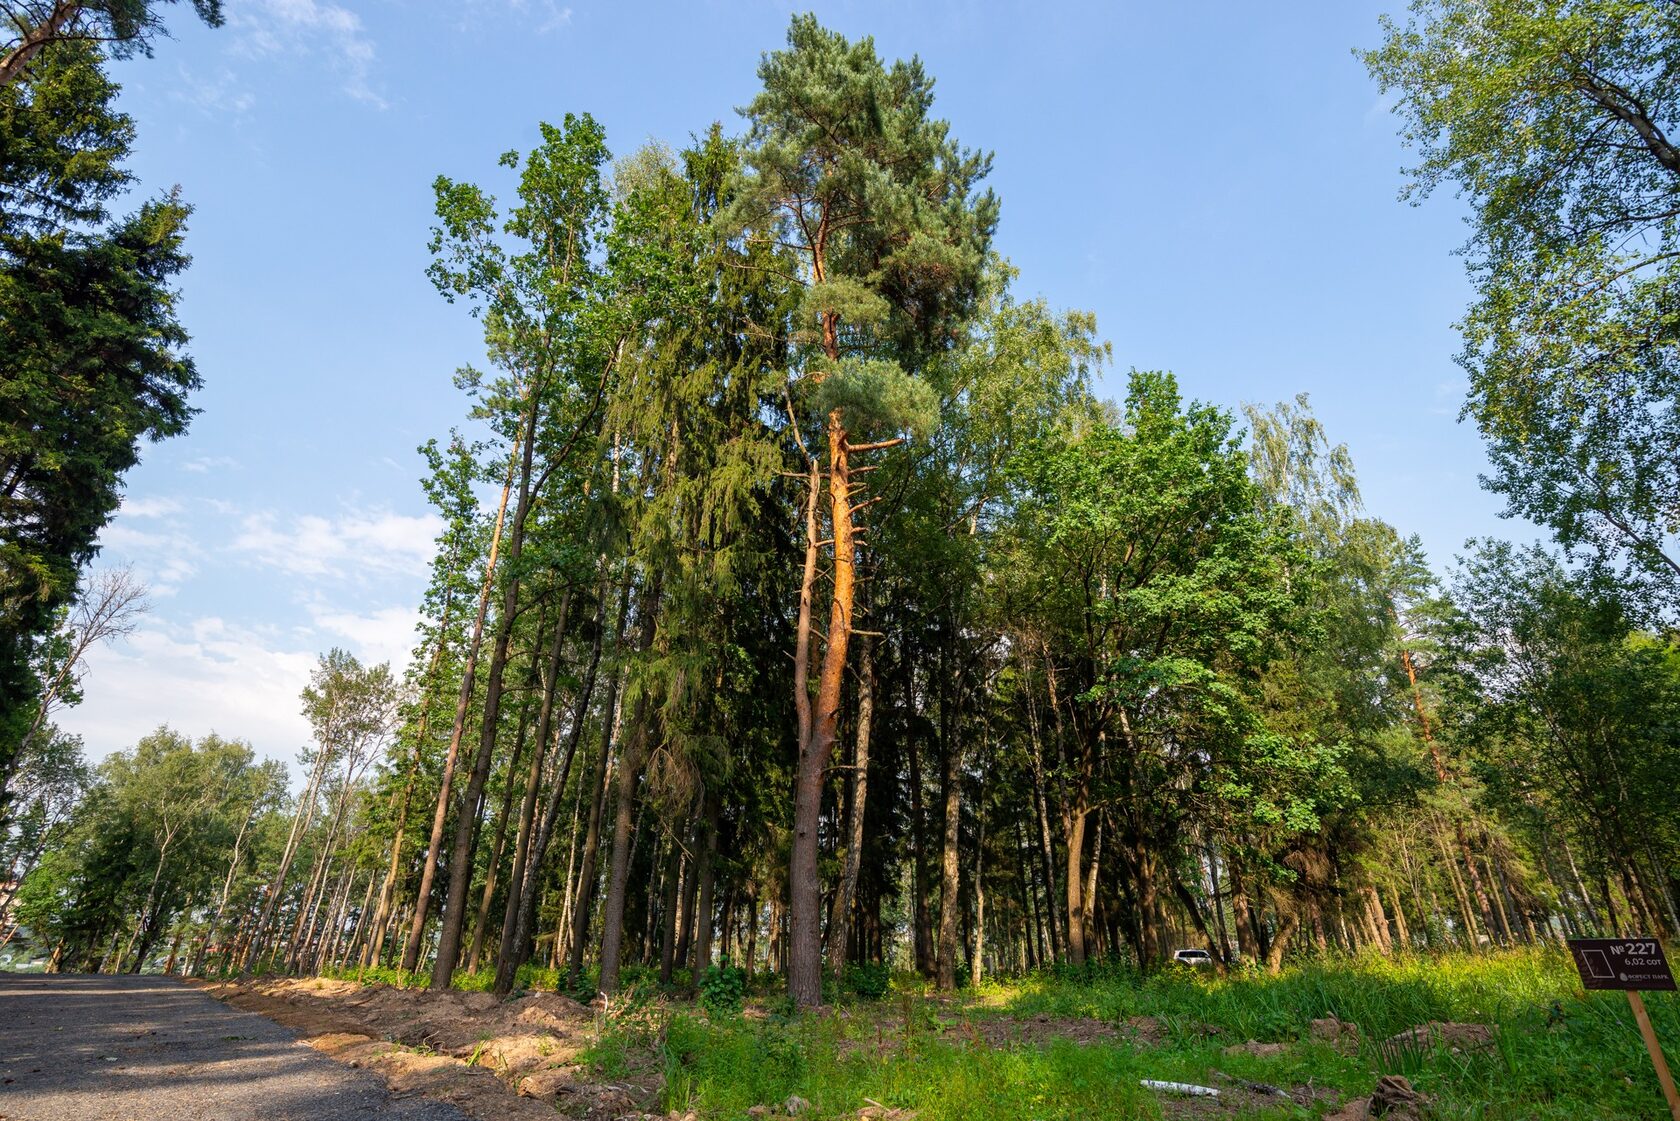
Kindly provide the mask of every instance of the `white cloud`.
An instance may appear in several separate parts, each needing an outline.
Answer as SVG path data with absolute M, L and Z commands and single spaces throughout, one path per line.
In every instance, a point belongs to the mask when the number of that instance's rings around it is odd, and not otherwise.
M 288 628 L 240 625 L 218 616 L 202 616 L 179 624 L 150 615 L 127 641 L 91 651 L 82 680 L 84 703 L 54 715 L 60 728 L 81 736 L 91 759 L 128 747 L 162 723 L 195 738 L 210 732 L 250 741 L 264 757 L 292 761 L 311 734 L 298 700 L 321 653 L 334 645 L 343 645 L 366 664 L 389 662 L 399 677 L 408 661 L 419 615 L 411 608 L 391 607 L 360 614 L 322 604 L 310 609 L 312 626 Z
M 324 603 L 310 607 L 310 616 L 316 630 L 326 635 L 347 639 L 360 660 L 369 663 L 389 662 L 394 673 L 400 674 L 410 659 L 419 620 L 419 613 L 413 607 L 389 607 L 362 613 L 334 609 Z
M 237 30 L 240 49 L 251 56 L 292 55 L 323 56 L 342 77 L 344 93 L 383 110 L 389 104 L 374 88 L 371 76 L 377 52 L 357 13 L 327 0 L 258 0 L 230 11 L 229 23 Z
M 230 469 L 237 469 L 240 465 L 237 460 L 228 456 L 201 456 L 182 464 L 181 469 L 188 472 L 201 474 Z
M 198 546 L 171 518 L 158 529 L 140 529 L 128 523 L 121 515 L 147 517 L 151 515 L 136 514 L 125 504 L 118 518 L 101 532 L 99 542 L 104 556 L 133 564 L 136 576 L 157 596 L 172 596 L 178 592 L 181 584 L 199 573 Z M 172 500 L 159 500 L 160 505 L 169 504 Z
M 457 26 L 458 33 L 488 33 L 502 30 L 501 25 L 510 21 L 518 24 L 520 32 L 544 35 L 570 26 L 574 14 L 572 7 L 560 5 L 553 0 L 468 0 L 459 6 L 460 16 Z
M 1390 89 L 1379 94 L 1365 112 L 1363 116 L 1364 123 L 1369 125 L 1387 118 L 1400 101 L 1400 93 L 1396 90 Z
M 171 497 L 157 496 L 137 499 L 125 497 L 122 501 L 119 511 L 119 516 L 131 518 L 161 518 L 180 513 L 184 507 L 180 501 Z
M 127 563 L 149 587 L 158 605 L 127 641 L 91 652 L 83 680 L 84 703 L 58 714 L 63 729 L 82 736 L 93 759 L 127 747 L 162 723 L 195 737 L 211 732 L 250 740 L 266 757 L 292 761 L 311 733 L 299 710 L 299 696 L 321 652 L 340 645 L 367 663 L 389 662 L 399 675 L 413 656 L 421 588 L 442 522 L 435 514 L 406 515 L 349 501 L 326 513 L 258 511 L 222 500 L 156 494 L 130 497 L 101 535 L 102 563 Z
M 550 0 L 544 0 L 536 5 L 529 5 L 536 16 L 536 33 L 540 35 L 563 28 L 570 24 L 573 13 L 571 7 L 559 7 Z M 522 9 L 529 7 L 524 3 L 517 3 L 515 8 Z
M 130 746 L 161 723 L 195 737 L 211 732 L 249 740 L 263 756 L 291 761 L 310 737 L 309 726 L 300 711 L 299 696 L 316 661 L 316 651 L 278 646 L 273 635 L 229 625 L 221 619 L 208 616 L 183 627 L 152 619 L 121 646 L 96 648 L 90 655 L 83 683 L 85 703 L 62 711 L 55 720 L 65 731 L 81 735 L 91 759 Z
M 178 80 L 171 88 L 170 95 L 175 101 L 191 106 L 207 116 L 222 113 L 230 113 L 237 116 L 246 113 L 255 103 L 255 97 L 250 92 L 240 87 L 239 81 L 233 71 L 226 67 L 219 68 L 213 77 L 202 77 L 191 72 L 183 65 L 178 68 Z
M 1429 411 L 1433 414 L 1457 418 L 1469 389 L 1468 378 L 1458 377 L 1439 382 L 1434 388 L 1433 401 Z
M 263 565 L 297 576 L 418 575 L 425 573 L 442 522 L 436 515 L 409 516 L 386 511 L 351 511 L 335 518 L 311 514 L 295 516 L 283 524 L 273 512 L 246 516 L 230 548 Z

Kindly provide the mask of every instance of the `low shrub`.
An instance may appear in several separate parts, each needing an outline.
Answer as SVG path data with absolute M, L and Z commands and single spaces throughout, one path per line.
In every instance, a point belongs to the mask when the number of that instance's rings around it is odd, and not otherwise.
M 709 966 L 703 975 L 699 987 L 699 1003 L 713 1017 L 734 1016 L 741 1014 L 746 987 L 746 977 L 744 971 L 731 965 L 726 961 L 721 964 Z
M 892 973 L 884 963 L 850 963 L 845 970 L 845 987 L 847 991 L 866 999 L 877 1000 L 887 995 L 892 985 Z

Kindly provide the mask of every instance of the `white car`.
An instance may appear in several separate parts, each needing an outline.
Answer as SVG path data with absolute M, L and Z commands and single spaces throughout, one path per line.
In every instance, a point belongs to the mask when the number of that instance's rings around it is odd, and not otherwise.
M 1213 963 L 1212 956 L 1204 949 L 1180 949 L 1173 952 L 1172 959 L 1173 963 L 1194 967 L 1211 967 Z

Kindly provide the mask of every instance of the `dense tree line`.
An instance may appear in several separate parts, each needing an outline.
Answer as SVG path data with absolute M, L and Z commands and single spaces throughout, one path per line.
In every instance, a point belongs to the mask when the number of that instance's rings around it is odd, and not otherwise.
M 1577 183 L 1559 196 L 1500 177 L 1535 172 L 1486 116 L 1561 113 L 1552 143 L 1589 133 L 1618 162 L 1639 142 L 1662 169 L 1659 84 L 1676 46 L 1672 17 L 1607 3 L 1565 6 L 1554 21 L 1436 3 L 1370 57 L 1427 145 L 1424 182 L 1463 175 L 1484 219 L 1474 242 L 1489 286 L 1467 324 L 1476 410 L 1516 508 L 1555 525 L 1563 552 L 1476 541 L 1440 581 L 1415 541 L 1364 511 L 1352 462 L 1301 399 L 1235 413 L 1184 397 L 1171 374 L 1132 370 L 1117 402 L 1095 390 L 1112 357 L 1091 316 L 1023 298 L 991 243 L 1000 203 L 983 185 L 991 157 L 960 146 L 934 111 L 930 76 L 798 17 L 784 49 L 765 54 L 739 136 L 715 125 L 680 152 L 652 145 L 614 161 L 594 119 L 571 114 L 501 162 L 511 204 L 474 183 L 438 178 L 431 280 L 484 326 L 487 366 L 458 371 L 471 426 L 427 447 L 426 494 L 443 519 L 416 652 L 403 681 L 334 651 L 303 697 L 315 735 L 299 791 L 241 745 L 158 732 L 96 769 L 75 813 L 45 780 L 7 842 L 29 868 L 10 917 L 60 967 L 314 970 L 395 965 L 440 987 L 480 970 L 505 994 L 534 963 L 570 989 L 613 994 L 638 975 L 685 987 L 718 962 L 776 974 L 805 1007 L 887 965 L 920 971 L 945 989 L 983 974 L 1121 960 L 1152 968 L 1183 944 L 1276 969 L 1291 952 L 1486 948 L 1602 931 L 1677 932 L 1680 660 L 1662 543 L 1636 527 L 1667 509 L 1644 483 L 1591 501 L 1521 467 L 1590 475 L 1651 451 L 1639 433 L 1603 427 L 1589 464 L 1558 449 L 1563 412 L 1523 396 L 1553 427 L 1514 418 L 1513 385 L 1584 386 L 1622 360 L 1580 339 L 1537 381 L 1517 331 L 1554 337 L 1506 292 L 1550 205 L 1581 217 L 1613 173 L 1561 154 Z M 1548 74 L 1545 104 L 1495 105 L 1513 87 L 1460 68 L 1501 51 Z M 1674 351 L 1660 319 L 1633 360 L 1655 402 Z M 1680 184 L 1641 165 L 1630 208 L 1674 207 Z M 1655 257 L 1632 267 L 1641 307 L 1674 294 Z

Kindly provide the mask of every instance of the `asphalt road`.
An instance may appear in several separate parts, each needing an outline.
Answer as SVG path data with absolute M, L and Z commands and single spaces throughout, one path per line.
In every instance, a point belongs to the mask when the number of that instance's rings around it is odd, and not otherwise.
M 148 976 L 0 974 L 0 1121 L 342 1121 L 387 1118 L 409 1121 L 466 1121 L 465 1115 L 448 1105 L 415 1098 L 393 1099 L 378 1075 L 338 1064 L 297 1041 L 293 1033 L 262 1016 L 233 1009 L 178 981 Z

